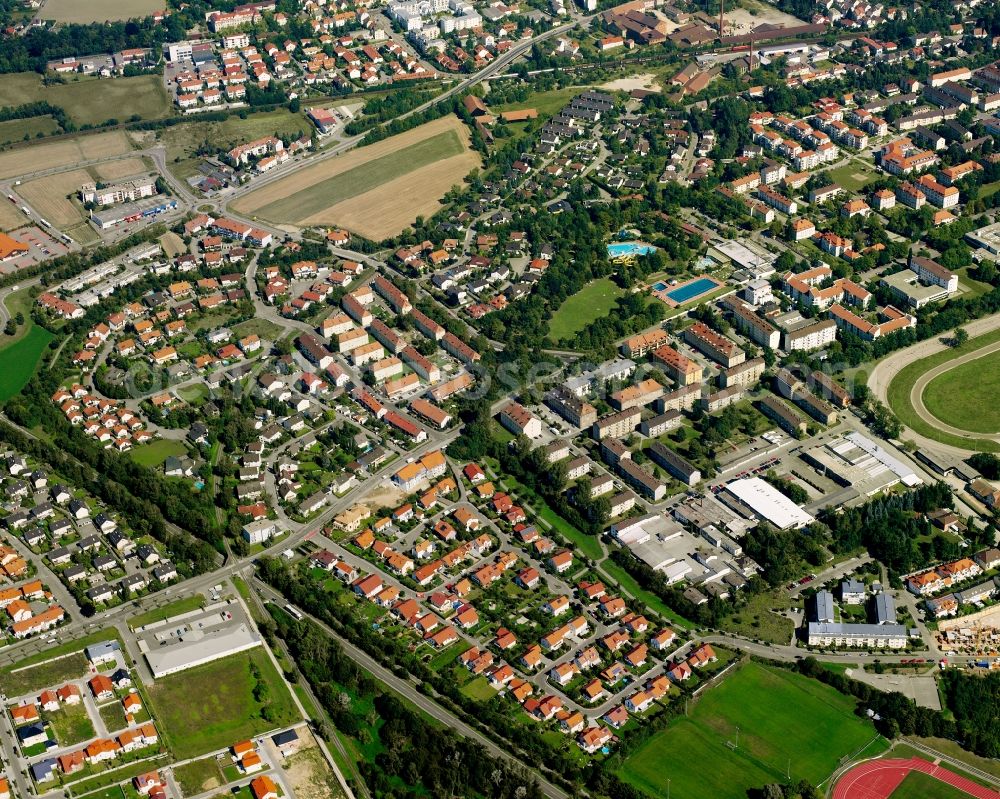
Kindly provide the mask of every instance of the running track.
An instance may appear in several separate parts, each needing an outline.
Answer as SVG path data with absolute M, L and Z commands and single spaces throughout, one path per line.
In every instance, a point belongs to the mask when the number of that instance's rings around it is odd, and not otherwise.
M 1000 793 L 980 785 L 951 771 L 919 758 L 912 758 L 907 760 L 890 758 L 866 762 L 848 771 L 837 783 L 833 792 L 833 799 L 888 799 L 910 771 L 920 771 L 967 793 L 977 799 L 1000 799 Z

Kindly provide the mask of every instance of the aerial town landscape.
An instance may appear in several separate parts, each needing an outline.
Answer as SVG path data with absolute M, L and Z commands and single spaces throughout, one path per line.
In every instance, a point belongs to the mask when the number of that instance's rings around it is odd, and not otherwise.
M 165 0 L 0 0 L 0 799 L 661 799 L 1000 799 L 1000 3 L 978 0 L 888 6 L 856 0 L 422 0 Z

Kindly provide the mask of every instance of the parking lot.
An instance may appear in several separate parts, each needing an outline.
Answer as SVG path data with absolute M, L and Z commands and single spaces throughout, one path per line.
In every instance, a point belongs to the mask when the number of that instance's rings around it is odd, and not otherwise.
M 10 274 L 30 266 L 38 264 L 50 259 L 64 255 L 69 252 L 68 246 L 37 226 L 27 226 L 10 232 L 9 236 L 29 246 L 29 252 L 22 256 L 4 261 L 0 268 L 0 273 Z

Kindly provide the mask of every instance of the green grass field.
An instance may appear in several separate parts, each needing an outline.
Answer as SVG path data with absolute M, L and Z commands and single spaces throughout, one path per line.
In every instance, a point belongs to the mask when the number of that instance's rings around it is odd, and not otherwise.
M 41 327 L 34 325 L 24 337 L 0 351 L 0 402 L 5 402 L 17 394 L 26 384 L 34 373 L 44 350 L 53 339 L 53 334 Z
M 290 693 L 262 647 L 257 648 L 161 678 L 147 688 L 153 711 L 167 743 L 178 758 L 185 759 L 222 748 L 265 731 L 293 723 L 299 719 Z M 252 665 L 258 668 L 266 702 L 262 704 L 253 694 L 258 682 L 251 672 Z
M 746 606 L 722 618 L 719 625 L 722 629 L 756 639 L 772 643 L 786 645 L 790 642 L 794 633 L 794 621 L 771 611 L 775 609 L 788 609 L 792 604 L 785 591 L 777 590 L 754 595 L 749 599 Z
M 56 687 L 69 680 L 78 678 L 87 673 L 87 661 L 82 652 L 71 655 L 18 671 L 4 671 L 0 676 L 0 693 L 16 696 L 50 687 Z M 50 657 L 55 657 L 57 653 L 53 653 Z
M 187 449 L 182 442 L 170 439 L 161 439 L 150 443 L 140 445 L 131 450 L 130 455 L 132 459 L 141 465 L 149 467 L 160 467 L 169 456 L 185 456 Z
M 828 174 L 833 182 L 850 192 L 857 191 L 873 179 L 870 171 L 856 163 L 851 162 L 845 165 L 828 171 Z
M 220 787 L 224 784 L 224 778 L 218 762 L 215 757 L 210 757 L 185 764 L 174 769 L 174 776 L 184 796 L 191 796 Z
M 124 729 L 127 725 L 124 709 L 119 701 L 114 701 L 99 707 L 99 714 L 109 733 Z
M 1000 452 L 1000 445 L 987 439 L 966 438 L 941 431 L 918 416 L 910 401 L 910 395 L 914 385 L 921 375 L 931 369 L 948 362 L 958 355 L 970 353 L 1000 340 L 1000 329 L 972 338 L 961 347 L 944 350 L 928 357 L 920 359 L 904 367 L 891 382 L 887 391 L 887 398 L 889 406 L 903 424 L 924 436 L 940 442 L 965 449 L 973 449 L 985 452 Z
M 95 730 L 84 705 L 81 703 L 77 705 L 62 705 L 59 711 L 45 714 L 46 719 L 50 722 L 52 730 L 59 745 L 64 747 L 81 743 L 95 737 Z
M 610 278 L 602 278 L 591 282 L 574 295 L 566 299 L 554 314 L 549 324 L 549 336 L 554 341 L 563 341 L 568 344 L 572 344 L 572 338 L 594 320 L 609 314 L 617 301 L 624 293 Z
M 24 119 L 12 120 L 0 122 L 0 146 L 11 143 L 34 138 L 40 133 L 44 135 L 50 135 L 60 131 L 58 123 L 50 116 L 41 116 Z
M 572 86 L 564 88 L 534 93 L 525 101 L 495 106 L 492 110 L 498 114 L 503 111 L 530 109 L 536 109 L 540 117 L 551 116 L 568 104 L 573 97 L 587 90 L 587 86 Z
M 967 799 L 970 795 L 954 787 L 921 772 L 912 771 L 908 774 L 896 790 L 890 795 L 890 799 L 927 799 L 931 797 L 935 799 Z
M 171 115 L 171 106 L 160 75 L 145 75 L 128 78 L 101 79 L 81 76 L 68 77 L 63 84 L 42 85 L 42 75 L 32 72 L 5 75 L 0 85 L 0 105 L 16 105 L 43 100 L 63 108 L 76 124 L 99 124 L 113 118 L 125 122 L 134 114 L 147 119 L 159 119 Z
M 462 141 L 454 130 L 448 130 L 343 172 L 260 208 L 257 213 L 264 218 L 292 222 L 310 217 L 338 203 L 360 195 L 393 180 L 441 160 L 462 154 L 466 150 Z
M 200 609 L 205 603 L 204 595 L 196 594 L 196 595 L 179 599 L 164 606 L 136 616 L 129 619 L 129 625 L 133 630 L 145 625 L 164 620 L 185 613 Z
M 714 687 L 708 688 L 687 716 L 652 738 L 624 762 L 619 776 L 653 797 L 665 796 L 668 778 L 673 796 L 682 797 L 710 796 L 714 799 L 745 799 L 747 788 L 769 782 L 784 782 L 789 767 L 793 781 L 804 779 L 818 785 L 834 771 L 842 757 L 853 755 L 877 737 L 872 725 L 853 715 L 853 700 L 818 682 L 787 671 L 748 663 Z M 887 748 L 884 739 L 878 739 L 865 754 L 874 754 Z M 737 726 L 739 730 L 739 748 L 731 748 L 728 744 L 735 744 Z
M 969 432 L 994 433 L 1000 432 L 1000 408 L 995 400 L 1000 394 L 1000 352 L 995 352 L 956 367 L 936 377 L 928 383 L 923 392 L 923 401 L 929 412 L 945 423 Z

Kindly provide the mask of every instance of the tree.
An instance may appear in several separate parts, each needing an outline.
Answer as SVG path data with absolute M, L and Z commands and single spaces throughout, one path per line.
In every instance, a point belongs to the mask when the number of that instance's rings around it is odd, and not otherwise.
M 951 346 L 957 348 L 962 346 L 969 340 L 969 336 L 966 330 L 960 327 L 956 329 L 950 342 Z

